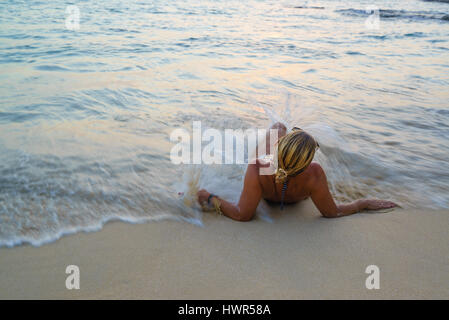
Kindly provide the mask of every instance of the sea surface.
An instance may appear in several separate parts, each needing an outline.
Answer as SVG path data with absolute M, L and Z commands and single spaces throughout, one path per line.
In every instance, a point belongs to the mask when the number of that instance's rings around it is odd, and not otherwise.
M 201 225 L 202 214 L 192 202 L 194 190 L 204 187 L 230 200 L 238 200 L 245 165 L 175 165 L 170 160 L 170 134 L 179 127 L 192 131 L 192 121 L 201 121 L 202 128 L 229 129 L 265 128 L 275 121 L 283 121 L 289 126 L 300 126 L 314 135 L 322 146 L 315 157 L 327 173 L 331 191 L 339 201 L 350 201 L 361 197 L 384 198 L 398 202 L 402 207 L 429 210 L 449 208 L 449 1 L 398 0 L 248 1 L 146 1 L 142 0 L 68 1 L 0 1 L 0 246 L 13 246 L 26 243 L 37 245 L 53 241 L 65 234 L 101 229 L 106 221 L 119 220 L 136 223 L 172 218 Z M 270 220 L 269 208 L 258 212 L 260 217 Z M 79 29 L 75 24 L 79 12 Z

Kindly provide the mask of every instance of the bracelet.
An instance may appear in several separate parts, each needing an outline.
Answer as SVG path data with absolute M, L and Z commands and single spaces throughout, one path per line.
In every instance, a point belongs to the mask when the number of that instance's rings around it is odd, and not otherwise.
M 219 215 L 223 215 L 223 211 L 222 213 L 220 206 L 221 206 L 221 203 L 218 198 L 215 198 L 214 200 L 213 198 L 213 202 L 215 210 Z
M 210 204 L 210 202 L 211 198 L 216 197 L 218 198 L 218 196 L 214 194 L 210 193 L 209 197 L 208 195 L 207 203 Z
M 222 213 L 220 206 L 221 206 L 221 203 L 217 195 L 213 194 L 210 194 L 208 197 L 207 201 L 208 207 L 203 203 L 204 204 L 201 204 L 203 210 L 206 211 L 210 211 L 211 199 L 212 199 L 213 211 L 215 208 L 215 210 L 219 215 L 223 215 L 223 211 Z M 211 198 L 216 198 L 214 199 Z

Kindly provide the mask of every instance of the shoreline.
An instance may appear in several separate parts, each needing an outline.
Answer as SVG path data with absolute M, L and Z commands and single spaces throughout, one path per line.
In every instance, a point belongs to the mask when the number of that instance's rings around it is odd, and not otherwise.
M 140 224 L 109 222 L 100 231 L 67 235 L 54 242 L 37 247 L 26 245 L 10 248 L 0 248 L 0 299 L 449 299 L 449 241 L 446 236 L 449 225 L 449 210 L 426 211 L 422 210 L 399 209 L 386 213 L 368 213 L 333 219 L 321 218 L 311 202 L 305 201 L 283 212 L 273 207 L 273 223 L 257 219 L 250 222 L 238 222 L 212 214 L 203 214 L 203 227 L 176 221 L 163 221 Z M 375 264 L 380 268 L 380 290 L 366 290 L 366 266 Z M 65 286 L 67 265 L 78 265 L 80 270 L 80 290 L 68 290 Z

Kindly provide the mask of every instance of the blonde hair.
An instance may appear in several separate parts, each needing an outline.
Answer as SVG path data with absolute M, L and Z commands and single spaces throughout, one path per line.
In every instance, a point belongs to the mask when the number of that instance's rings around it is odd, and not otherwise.
M 276 183 L 282 183 L 286 181 L 289 176 L 294 176 L 305 170 L 313 160 L 315 152 L 319 145 L 313 137 L 301 129 L 297 129 L 280 138 L 278 142 L 278 167 L 275 174 L 275 179 Z

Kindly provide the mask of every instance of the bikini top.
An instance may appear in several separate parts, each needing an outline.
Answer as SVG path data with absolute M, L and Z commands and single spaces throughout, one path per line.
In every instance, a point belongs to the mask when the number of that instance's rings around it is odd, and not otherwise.
M 288 184 L 288 176 L 287 178 L 283 184 L 281 194 L 281 198 L 280 209 L 283 210 L 284 206 L 284 202 L 285 194 L 287 190 Z M 303 168 L 293 175 L 289 176 L 292 177 L 296 176 L 298 175 L 304 171 L 307 167 L 305 167 Z
M 288 180 L 287 179 L 284 183 L 282 188 L 281 199 L 280 209 L 283 210 L 284 206 L 284 201 L 285 195 L 287 188 L 288 184 Z

